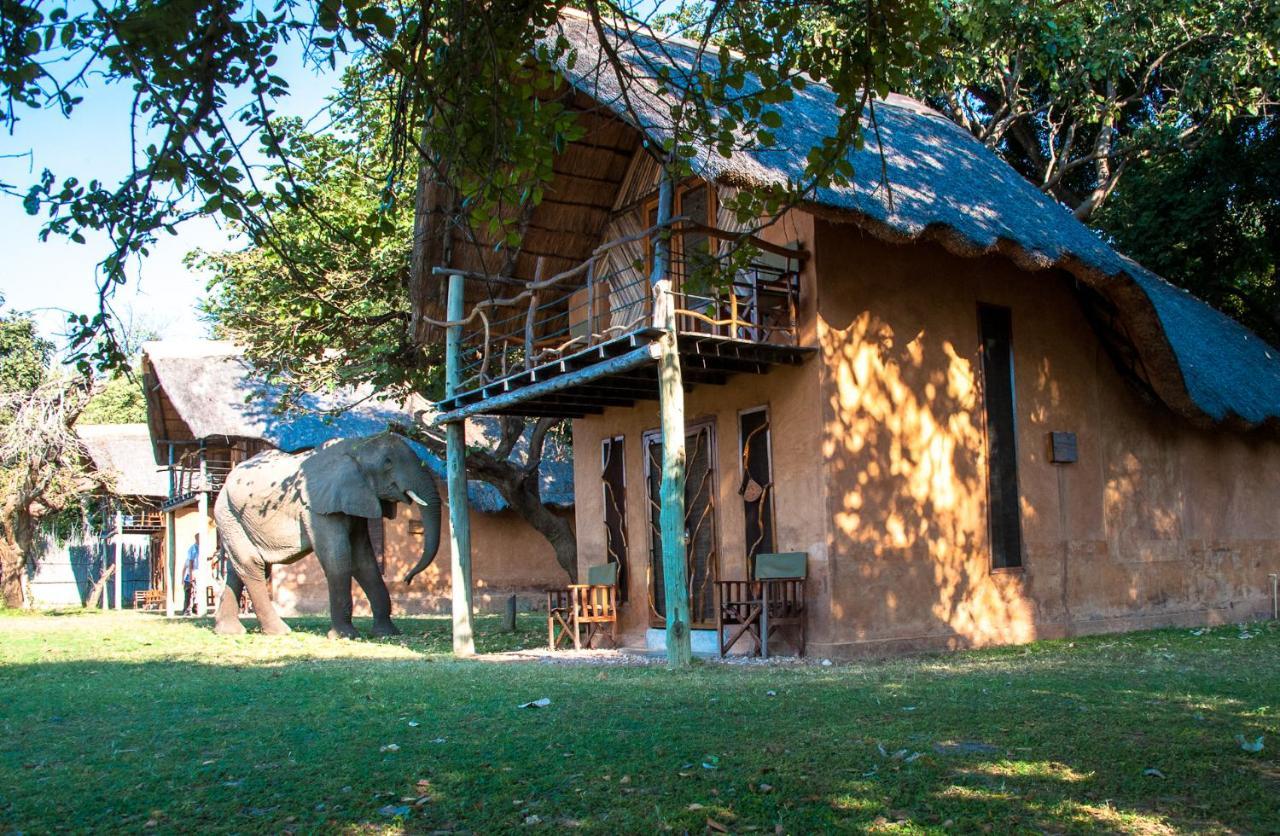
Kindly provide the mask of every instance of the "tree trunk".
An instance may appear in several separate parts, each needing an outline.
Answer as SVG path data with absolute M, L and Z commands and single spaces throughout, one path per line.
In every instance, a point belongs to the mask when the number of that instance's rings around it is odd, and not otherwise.
M 0 538 L 0 591 L 6 608 L 20 608 L 24 606 L 23 583 L 23 575 L 25 568 L 23 553 L 17 543 L 8 538 Z
M 101 597 L 105 592 L 107 584 L 115 573 L 116 567 L 113 562 L 105 570 L 100 577 L 95 583 L 85 603 L 85 607 L 89 609 L 94 609 L 99 607 L 101 601 Z
M 567 519 L 548 508 L 542 501 L 537 484 L 538 472 L 535 468 L 532 477 L 526 477 L 512 483 L 496 485 L 511 507 L 550 543 L 554 550 L 557 562 L 567 573 L 571 583 L 576 583 L 578 576 L 578 563 L 575 534 Z

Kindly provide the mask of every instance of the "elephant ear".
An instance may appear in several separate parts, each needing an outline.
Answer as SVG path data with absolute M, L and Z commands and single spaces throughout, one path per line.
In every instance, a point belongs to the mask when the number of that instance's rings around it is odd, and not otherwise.
M 339 514 L 367 518 L 377 518 L 382 516 L 382 506 L 378 496 L 353 457 L 340 450 L 318 451 L 302 468 L 306 481 L 308 502 L 311 512 L 322 514 Z

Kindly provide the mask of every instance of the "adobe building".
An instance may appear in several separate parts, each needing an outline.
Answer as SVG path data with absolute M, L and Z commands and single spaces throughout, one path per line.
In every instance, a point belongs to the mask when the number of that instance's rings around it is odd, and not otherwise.
M 850 157 L 857 175 L 850 185 L 824 187 L 753 237 L 759 258 L 716 287 L 698 283 L 695 262 L 718 258 L 744 230 L 723 207 L 736 188 L 786 182 L 801 175 L 807 150 L 832 129 L 836 104 L 826 85 L 811 83 L 782 105 L 776 148 L 737 151 L 728 160 L 705 148 L 692 161 L 698 175 L 675 185 L 673 259 L 678 348 L 685 390 L 687 566 L 695 649 L 710 647 L 717 580 L 747 578 L 756 553 L 806 552 L 808 653 L 843 656 L 979 646 L 1116 630 L 1242 621 L 1273 612 L 1271 573 L 1280 572 L 1280 355 L 1244 327 L 1116 252 L 962 129 L 918 101 L 895 95 L 877 102 L 878 133 Z M 571 419 L 580 565 L 617 561 L 622 577 L 621 631 L 624 645 L 662 647 L 664 616 L 659 498 L 658 340 L 651 300 L 652 247 L 641 234 L 657 220 L 660 170 L 649 153 L 661 144 L 668 103 L 656 91 L 632 88 L 626 98 L 586 19 L 566 11 L 558 29 L 576 49 L 576 62 L 560 68 L 585 135 L 558 155 L 546 200 L 533 211 L 512 279 L 526 282 L 592 263 L 542 293 L 532 335 L 464 333 L 464 381 L 456 396 L 438 404 L 443 420 L 485 415 L 562 415 Z M 674 38 L 660 45 L 639 36 L 614 43 L 626 64 L 681 75 L 693 59 L 693 46 Z M 466 274 L 470 305 L 483 299 L 483 258 L 463 252 L 451 266 Z M 626 116 L 624 99 L 638 107 L 643 131 Z
M 210 613 L 222 589 L 225 570 L 217 555 L 217 534 L 211 510 L 226 476 L 234 466 L 262 450 L 276 448 L 290 453 L 310 449 L 334 438 L 372 435 L 386 430 L 389 422 L 411 423 L 411 414 L 375 399 L 336 414 L 327 414 L 358 399 L 348 393 L 303 396 L 298 409 L 278 414 L 282 390 L 262 384 L 242 358 L 242 350 L 230 343 L 204 340 L 148 342 L 143 348 L 142 367 L 153 461 L 167 470 L 168 488 L 162 508 L 171 537 L 167 563 L 177 580 L 172 608 L 182 609 L 181 567 L 198 533 L 200 554 L 196 601 L 198 614 Z M 500 609 L 511 594 L 517 595 L 523 608 L 535 607 L 547 588 L 567 584 L 567 574 L 557 563 L 551 546 L 507 505 L 494 487 L 474 480 L 469 485 L 477 608 Z M 422 554 L 422 525 L 419 511 L 399 504 L 393 519 L 371 521 L 371 532 L 396 613 L 420 614 L 447 611 L 450 593 L 447 498 L 441 490 L 446 511 L 442 523 L 442 549 L 433 564 L 406 587 L 401 580 Z M 328 595 L 323 572 L 310 554 L 292 565 L 273 568 L 273 598 L 282 615 L 328 612 Z M 560 514 L 572 514 L 571 465 L 552 450 L 543 462 L 543 500 Z M 439 477 L 444 465 L 423 448 L 416 449 Z M 357 614 L 369 612 L 362 592 L 356 589 Z M 472 435 L 481 435 L 484 427 L 476 424 Z

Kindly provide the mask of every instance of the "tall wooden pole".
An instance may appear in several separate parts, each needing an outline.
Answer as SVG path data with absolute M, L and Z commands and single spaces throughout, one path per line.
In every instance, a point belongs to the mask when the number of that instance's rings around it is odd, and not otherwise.
M 170 510 L 166 515 L 166 546 L 164 580 L 166 587 L 166 617 L 173 618 L 177 607 L 175 601 L 175 576 L 177 572 L 176 561 L 176 516 L 174 511 Z M 168 444 L 168 460 L 170 479 L 170 501 L 174 498 L 176 490 L 175 478 L 176 476 L 173 444 Z
M 448 497 L 450 524 L 452 621 L 453 652 L 459 656 L 475 655 L 472 615 L 472 570 L 464 438 L 465 419 L 446 423 L 446 457 Z M 445 395 L 450 398 L 455 395 L 460 383 L 461 325 L 451 325 L 446 328 L 446 368 Z M 464 317 L 464 280 L 461 274 L 451 274 L 449 278 L 446 316 L 449 321 L 458 321 Z
M 655 243 L 651 280 L 654 302 L 654 326 L 663 330 L 658 345 L 660 412 L 662 439 L 662 475 L 660 493 L 660 527 L 662 548 L 667 660 L 671 667 L 688 666 L 691 662 L 690 609 L 686 562 L 685 499 L 685 430 L 682 376 L 676 338 L 676 314 L 670 275 L 670 230 L 662 229 Z M 657 223 L 664 226 L 672 217 L 673 185 L 671 174 L 664 169 L 658 196 Z
M 197 564 L 192 576 L 193 602 L 196 614 L 200 616 L 208 615 L 205 609 L 205 599 L 202 593 L 205 584 L 204 575 L 206 564 L 206 552 L 210 547 L 212 538 L 209 534 L 211 489 L 208 467 L 206 442 L 202 441 L 200 447 L 200 491 L 198 495 L 198 509 L 200 529 L 200 541 L 198 545 Z
M 119 610 L 123 609 L 122 595 L 123 589 L 122 575 L 123 571 L 123 561 L 122 557 L 123 545 L 123 512 L 121 507 L 117 505 L 115 515 L 114 555 L 115 569 L 114 585 L 115 609 Z

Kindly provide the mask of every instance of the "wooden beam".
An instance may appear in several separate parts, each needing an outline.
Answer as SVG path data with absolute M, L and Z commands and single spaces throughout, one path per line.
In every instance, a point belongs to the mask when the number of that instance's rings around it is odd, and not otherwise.
M 471 657 L 475 652 L 472 618 L 472 583 L 470 527 L 465 456 L 465 420 L 457 419 L 446 424 L 446 462 L 450 529 L 451 563 L 452 640 L 454 655 Z M 460 370 L 462 326 L 457 325 L 446 328 L 446 397 L 454 396 L 460 381 Z M 464 277 L 454 272 L 448 279 L 447 320 L 460 322 L 464 317 Z
M 654 289 L 654 325 L 663 331 L 657 343 L 662 445 L 662 473 L 660 491 L 660 530 L 664 587 L 664 610 L 666 634 L 666 653 L 669 667 L 687 667 L 692 663 L 689 590 L 687 581 L 685 511 L 685 440 L 684 395 L 680 359 L 677 343 L 675 307 L 669 270 L 670 256 L 670 235 L 664 231 L 656 236 L 651 283 Z M 661 227 L 668 223 L 672 215 L 674 183 L 671 172 L 664 168 L 659 190 L 657 224 Z
M 507 412 L 516 405 L 537 400 L 548 394 L 565 390 L 652 363 L 657 355 L 656 344 L 645 344 L 626 353 L 579 370 L 541 380 L 524 386 L 510 388 L 479 400 L 438 413 L 433 421 L 434 425 L 446 424 L 474 415 Z

